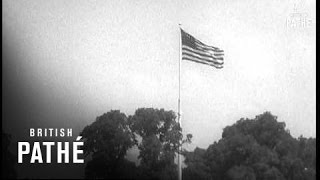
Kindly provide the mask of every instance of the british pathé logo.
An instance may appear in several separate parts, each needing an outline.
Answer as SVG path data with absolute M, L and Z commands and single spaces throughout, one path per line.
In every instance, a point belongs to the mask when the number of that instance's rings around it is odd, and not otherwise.
M 289 14 L 289 15 L 286 20 L 286 26 L 289 28 L 306 28 L 311 27 L 312 23 L 312 19 L 310 18 L 308 13 L 301 10 L 304 6 L 305 5 L 305 1 L 301 1 L 294 3 L 293 12 Z
M 69 157 L 71 153 L 72 153 L 72 163 L 84 163 L 83 159 L 79 158 L 79 155 L 83 154 L 83 150 L 81 148 L 84 143 L 81 139 L 83 137 L 78 136 L 75 141 L 71 143 L 67 142 L 55 142 L 51 141 L 45 142 L 32 142 L 34 143 L 26 142 L 18 142 L 18 163 L 24 163 L 24 156 L 32 154 L 29 163 L 52 163 L 51 153 L 53 148 L 57 148 L 55 152 L 57 152 L 56 157 L 58 158 L 53 161 L 60 163 L 69 163 Z M 32 137 L 72 137 L 72 129 L 70 128 L 64 129 L 66 128 L 40 128 L 34 129 L 36 128 L 29 128 L 29 136 Z M 41 150 L 44 148 L 46 153 L 46 157 L 44 157 Z M 72 152 L 70 150 L 72 145 Z

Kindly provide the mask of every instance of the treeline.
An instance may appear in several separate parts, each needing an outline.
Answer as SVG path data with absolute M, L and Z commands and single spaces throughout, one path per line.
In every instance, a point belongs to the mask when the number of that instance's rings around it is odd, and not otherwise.
M 141 108 L 135 111 L 135 114 L 127 117 L 125 114 L 117 110 L 113 110 L 100 116 L 90 125 L 84 128 L 80 135 L 85 139 L 84 146 L 85 157 L 92 159 L 87 164 L 85 170 L 85 177 L 92 179 L 101 178 L 108 179 L 106 178 L 133 179 L 177 179 L 177 166 L 174 160 L 179 148 L 180 139 L 182 143 L 190 143 L 192 136 L 188 133 L 186 139 L 182 140 L 183 136 L 179 125 L 176 120 L 176 114 L 172 111 L 166 111 L 163 109 Z M 128 161 L 125 157 L 128 149 L 134 146 L 137 146 L 139 150 L 139 157 L 140 163 L 138 166 L 133 162 Z
M 277 117 L 267 112 L 252 119 L 241 119 L 231 126 L 224 127 L 222 137 L 219 141 L 212 144 L 206 149 L 197 148 L 192 152 L 185 152 L 187 168 L 183 169 L 183 180 L 194 179 L 208 179 L 231 180 L 316 180 L 316 138 L 305 138 L 301 136 L 297 139 L 292 137 L 287 129 L 285 129 L 285 123 L 281 122 L 277 122 Z
M 94 122 L 84 128 L 80 134 L 85 142 L 83 147 L 86 165 L 85 170 L 85 178 L 94 179 L 177 179 L 177 166 L 175 162 L 176 154 L 181 153 L 185 158 L 185 167 L 182 172 L 183 180 L 195 179 L 242 180 L 316 180 L 316 138 L 307 138 L 303 137 L 293 138 L 285 127 L 285 123 L 277 121 L 277 117 L 268 112 L 259 115 L 252 119 L 240 119 L 234 124 L 223 129 L 222 138 L 205 149 L 197 148 L 191 152 L 185 150 L 179 152 L 179 143 L 191 143 L 192 135 L 188 134 L 184 139 L 174 111 L 167 111 L 163 109 L 145 108 L 136 109 L 134 114 L 128 116 L 118 110 L 112 110 L 96 118 Z M 2 178 L 16 178 L 13 161 L 13 156 L 9 151 L 10 136 L 2 133 L 2 172 Z M 127 153 L 132 147 L 137 147 L 139 163 L 132 162 L 127 159 Z
M 234 124 L 224 128 L 221 140 L 212 144 L 206 149 L 197 148 L 191 152 L 185 151 L 181 152 L 185 157 L 185 163 L 187 167 L 183 169 L 183 179 L 208 179 L 231 180 L 310 180 L 316 179 L 316 138 L 310 138 L 308 139 L 301 136 L 297 139 L 292 137 L 287 129 L 285 129 L 285 123 L 277 121 L 277 117 L 272 115 L 269 111 L 257 116 L 253 119 L 241 119 Z M 81 134 L 86 140 L 84 149 L 87 155 L 91 156 L 92 160 L 87 163 L 85 174 L 87 178 L 117 178 L 140 179 L 177 179 L 177 166 L 174 160 L 178 150 L 179 142 L 182 138 L 181 129 L 176 121 L 176 117 L 174 112 L 150 108 L 141 108 L 136 111 L 134 115 L 128 117 L 119 111 L 111 111 L 97 118 L 95 122 L 85 128 Z M 128 161 L 125 157 L 127 150 L 133 146 L 137 146 L 139 150 L 139 157 L 140 163 L 138 166 L 133 162 Z M 191 143 L 192 134 L 188 134 L 186 139 L 181 142 Z

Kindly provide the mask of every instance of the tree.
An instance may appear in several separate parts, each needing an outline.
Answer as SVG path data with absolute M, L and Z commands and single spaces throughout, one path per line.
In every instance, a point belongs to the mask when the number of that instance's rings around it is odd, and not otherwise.
M 278 180 L 282 180 L 286 179 L 291 180 L 310 180 L 316 178 L 316 141 L 314 137 L 308 139 L 301 137 L 297 139 L 292 137 L 287 129 L 285 129 L 285 123 L 277 121 L 277 117 L 272 115 L 269 111 L 257 116 L 253 119 L 241 119 L 234 124 L 230 126 L 225 127 L 222 134 L 222 139 L 212 144 L 206 149 L 204 153 L 199 153 L 197 148 L 194 152 L 188 152 L 186 156 L 186 161 L 187 167 L 184 171 L 192 177 L 197 177 L 197 179 L 210 179 L 233 180 L 237 179 L 242 180 L 250 179 L 267 180 L 271 179 Z
M 91 125 L 85 127 L 80 134 L 84 139 L 84 153 L 86 157 L 92 159 L 86 164 L 85 173 L 86 178 L 110 178 L 133 179 L 175 179 L 177 176 L 177 167 L 174 161 L 176 153 L 180 153 L 178 148 L 181 143 L 190 143 L 192 135 L 188 134 L 186 139 L 182 140 L 182 135 L 180 126 L 176 121 L 176 114 L 172 111 L 166 111 L 163 109 L 141 108 L 136 110 L 135 114 L 128 117 L 119 111 L 111 111 L 98 117 Z M 140 163 L 138 167 L 134 163 L 127 160 L 125 156 L 130 147 L 138 146 Z
M 227 178 L 231 180 L 256 180 L 256 177 L 253 169 L 250 167 L 242 165 L 236 166 L 238 165 L 235 165 L 227 171 Z
M 117 110 L 111 110 L 111 111 L 101 116 L 97 117 L 96 121 L 90 125 L 85 127 L 81 133 L 81 135 L 85 140 L 83 149 L 86 157 L 90 155 L 92 160 L 86 165 L 85 174 L 86 178 L 107 178 L 122 177 L 126 174 L 120 170 L 128 170 L 128 168 L 122 168 L 124 167 L 128 167 L 134 171 L 135 169 L 135 165 L 131 163 L 124 158 L 128 149 L 134 145 L 133 136 L 132 132 L 129 128 L 126 115 Z
M 190 152 L 184 151 L 183 154 L 185 158 L 185 161 L 184 161 L 187 166 L 188 167 L 184 168 L 182 173 L 183 177 L 184 180 L 188 180 L 199 179 L 199 180 L 204 179 L 212 179 L 212 177 L 210 173 L 209 174 L 210 170 L 208 166 L 205 162 L 204 155 L 206 152 L 206 150 L 197 147 L 193 152 Z
M 166 179 L 177 179 L 177 167 L 174 160 L 176 153 L 180 153 L 179 150 L 180 141 L 185 142 L 191 142 L 192 135 L 188 134 L 186 139 L 182 141 L 183 136 L 181 132 L 181 128 L 176 121 L 176 114 L 172 111 L 166 111 L 163 109 L 144 108 L 140 108 L 136 110 L 134 115 L 129 117 L 130 128 L 135 135 L 135 141 L 140 151 L 139 158 L 141 161 L 140 167 L 148 176 L 149 178 Z M 141 138 L 141 141 L 136 140 Z

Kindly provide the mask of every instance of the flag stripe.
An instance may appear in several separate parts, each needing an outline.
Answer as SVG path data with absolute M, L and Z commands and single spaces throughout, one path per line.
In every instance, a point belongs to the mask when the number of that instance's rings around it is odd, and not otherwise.
M 199 56 L 201 55 L 192 52 L 186 51 L 185 51 L 181 54 L 185 56 L 190 56 L 190 58 L 198 58 L 196 59 L 201 60 L 211 63 L 218 64 L 222 65 L 223 63 L 223 61 L 220 62 L 212 59 L 212 56 L 211 58 L 207 57 Z
M 199 61 L 203 62 L 207 64 L 219 66 L 223 66 L 223 63 L 221 64 L 211 62 L 207 61 L 202 60 L 204 59 L 195 58 L 197 57 L 185 56 L 183 55 L 182 61 L 183 60 L 192 60 Z
M 224 63 L 223 61 L 224 51 L 216 47 L 206 45 L 181 29 L 182 53 L 182 60 L 187 60 L 212 66 L 218 68 L 222 68 Z
M 187 46 L 183 45 L 182 46 L 182 50 L 184 50 L 183 52 L 187 51 L 195 53 L 205 57 L 209 58 L 213 60 L 219 60 L 223 61 L 223 57 L 216 57 L 212 54 L 204 51 L 195 50 Z
M 223 56 L 225 54 L 223 53 L 214 53 L 215 56 Z
M 189 50 L 192 51 L 205 55 L 209 56 L 218 57 L 225 55 L 223 54 L 219 53 L 216 55 L 214 54 L 217 54 L 210 51 L 205 51 L 191 48 L 191 47 L 185 45 L 181 45 L 183 46 L 181 47 Z
M 196 39 L 195 43 L 200 49 L 210 51 L 210 50 L 216 52 L 223 52 L 223 50 L 221 50 L 218 48 L 212 46 L 208 46 L 204 44 L 197 40 Z
M 221 65 L 217 65 L 204 62 L 200 60 L 201 61 L 198 60 L 186 58 L 183 58 L 189 61 L 191 61 L 203 64 L 209 65 L 219 69 L 222 68 L 224 67 Z

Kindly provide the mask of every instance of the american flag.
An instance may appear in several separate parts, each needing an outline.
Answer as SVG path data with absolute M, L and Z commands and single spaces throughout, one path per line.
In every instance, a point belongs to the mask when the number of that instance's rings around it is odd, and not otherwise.
M 223 68 L 224 58 L 223 59 L 224 51 L 216 47 L 206 45 L 183 30 L 181 29 L 182 50 L 182 60 L 187 60 L 212 66 L 216 68 Z

